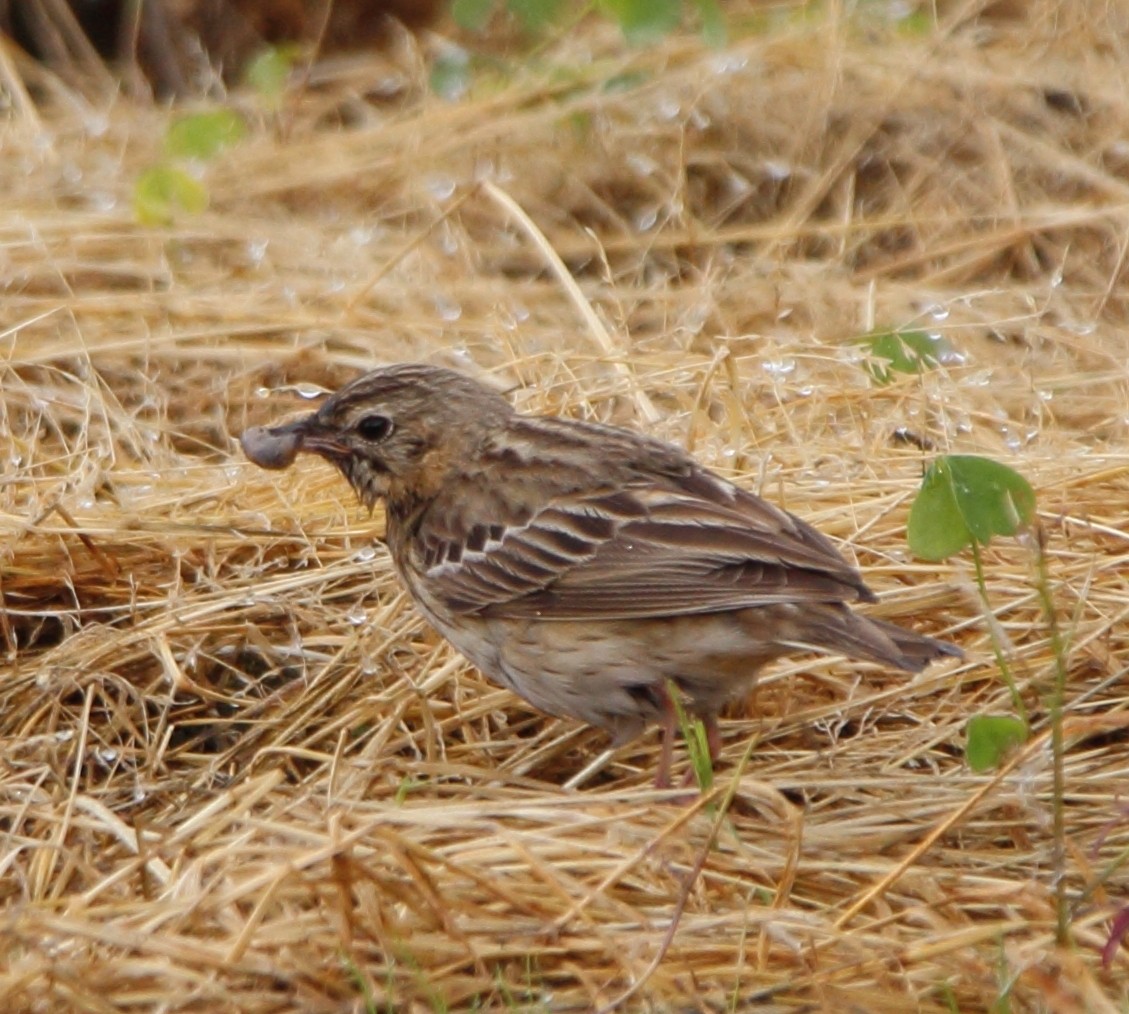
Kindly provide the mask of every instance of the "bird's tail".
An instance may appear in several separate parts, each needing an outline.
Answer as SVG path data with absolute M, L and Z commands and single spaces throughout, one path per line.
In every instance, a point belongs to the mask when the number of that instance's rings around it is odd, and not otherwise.
M 889 640 L 893 643 L 899 653 L 899 658 L 894 662 L 898 667 L 911 672 L 919 672 L 934 660 L 945 657 L 963 658 L 963 651 L 954 644 L 917 633 L 884 620 L 861 616 L 857 617 L 872 625 Z
M 887 621 L 861 615 L 842 605 L 820 604 L 805 607 L 801 638 L 790 642 L 790 646 L 844 654 L 852 658 L 880 663 L 910 672 L 920 672 L 932 661 L 945 657 L 962 657 L 963 653 L 956 645 L 920 634 Z

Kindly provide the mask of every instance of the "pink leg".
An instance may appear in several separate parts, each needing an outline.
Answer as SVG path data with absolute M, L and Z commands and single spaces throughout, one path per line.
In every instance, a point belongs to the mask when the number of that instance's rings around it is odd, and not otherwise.
M 669 788 L 671 784 L 670 778 L 673 756 L 674 742 L 678 726 L 677 712 L 668 692 L 664 686 L 661 690 L 662 716 L 661 722 L 662 736 L 660 759 L 654 782 L 655 788 Z M 720 757 L 722 745 L 717 715 L 712 713 L 701 717 L 706 732 L 707 744 L 711 765 L 716 765 Z M 695 781 L 692 767 L 687 773 L 682 785 L 690 785 Z
M 715 767 L 720 758 L 722 744 L 720 730 L 716 714 L 709 714 L 702 719 L 707 735 L 707 741 L 711 762 Z
M 660 759 L 654 782 L 655 788 L 670 788 L 670 771 L 672 764 L 674 739 L 677 725 L 677 716 L 672 703 L 664 690 L 663 695 L 663 715 L 661 724 L 662 736 Z

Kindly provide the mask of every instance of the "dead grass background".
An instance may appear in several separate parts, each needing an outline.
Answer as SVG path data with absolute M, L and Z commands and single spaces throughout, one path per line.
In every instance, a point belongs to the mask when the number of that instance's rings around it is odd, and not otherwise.
M 1117 0 L 1038 0 L 1016 5 L 972 1 L 941 6 L 935 32 L 899 32 L 876 5 L 729 5 L 743 27 L 721 53 L 686 35 L 634 52 L 596 23 L 501 71 L 483 71 L 459 102 L 428 93 L 424 55 L 406 38 L 385 55 L 328 61 L 275 117 L 236 95 L 255 126 L 249 138 L 204 170 L 211 210 L 163 230 L 135 225 L 130 204 L 136 174 L 158 157 L 168 109 L 94 102 L 6 50 L 0 73 L 7 104 L 0 171 L 0 468 L 0 937 L 0 1006 L 9 1011 L 662 1010 L 994 1010 L 1129 1010 L 1129 950 L 1100 965 L 1112 915 L 1126 904 L 1129 554 L 1129 300 L 1129 6 Z M 968 659 L 913 678 L 830 660 L 779 665 L 726 729 L 719 790 L 735 792 L 727 814 L 666 803 L 649 787 L 657 743 L 649 737 L 599 765 L 600 735 L 541 716 L 483 680 L 419 623 L 388 568 L 379 527 L 320 464 L 268 475 L 243 461 L 234 437 L 375 363 L 422 357 L 493 373 L 524 408 L 608 419 L 660 433 L 847 542 L 883 599 L 878 612 L 961 642 Z M 971 775 L 960 756 L 968 716 L 1008 709 L 966 560 L 923 566 L 904 549 L 905 514 L 926 460 L 948 451 L 987 454 L 1016 467 L 1037 486 L 1060 622 L 1069 633 L 1067 864 L 1073 947 L 1054 946 L 1049 749 L 1043 732 L 999 777 Z M 1025 548 L 1005 541 L 987 551 L 991 603 L 1036 722 L 1053 665 Z M 876 325 L 941 330 L 960 354 L 930 374 L 873 387 L 848 340 Z

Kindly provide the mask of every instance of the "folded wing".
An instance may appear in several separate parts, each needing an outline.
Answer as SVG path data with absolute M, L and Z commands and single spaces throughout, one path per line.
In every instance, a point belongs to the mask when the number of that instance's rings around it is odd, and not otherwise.
M 776 603 L 872 601 L 873 597 L 857 572 L 842 558 L 830 542 L 803 522 L 695 466 L 692 471 L 676 480 L 640 478 L 617 488 L 562 492 L 531 513 L 497 501 L 492 515 L 455 528 L 453 520 L 466 512 L 451 510 L 448 517 L 433 517 L 419 534 L 416 566 L 426 572 L 431 592 L 452 612 L 502 618 L 541 617 L 550 620 L 638 618 L 718 612 Z

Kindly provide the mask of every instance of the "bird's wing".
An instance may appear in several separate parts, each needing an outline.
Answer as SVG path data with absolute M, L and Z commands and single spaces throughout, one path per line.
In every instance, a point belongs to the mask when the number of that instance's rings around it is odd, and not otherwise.
M 697 467 L 678 482 L 641 481 L 618 488 L 561 493 L 538 510 L 508 511 L 500 500 L 488 522 L 459 521 L 466 513 L 455 509 L 428 519 L 416 530 L 415 569 L 424 573 L 429 591 L 451 612 L 497 617 L 541 617 L 548 620 L 638 618 L 725 611 L 772 603 L 837 602 L 873 599 L 859 575 L 825 538 L 805 523 Z

